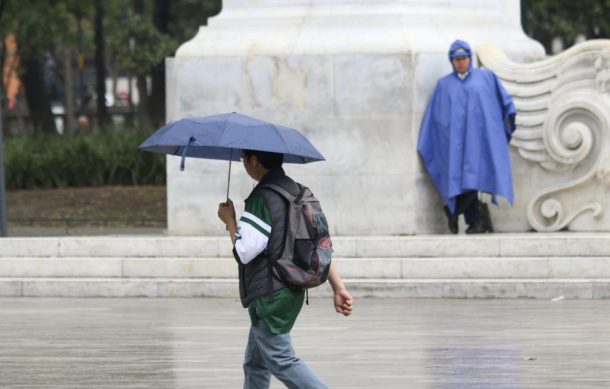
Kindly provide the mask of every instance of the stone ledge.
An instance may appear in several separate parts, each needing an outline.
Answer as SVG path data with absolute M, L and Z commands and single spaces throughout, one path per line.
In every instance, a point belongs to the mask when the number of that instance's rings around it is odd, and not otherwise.
M 603 299 L 610 298 L 610 279 L 600 279 L 596 280 L 582 279 L 549 280 L 535 279 L 521 279 L 517 280 L 497 279 L 458 280 L 454 279 L 411 279 L 407 280 L 397 279 L 392 280 L 378 279 L 371 279 L 367 280 L 344 280 L 354 298 L 452 298 L 509 299 L 525 298 L 538 299 Z M 332 297 L 332 291 L 328 285 L 310 291 L 310 297 Z
M 154 279 L 132 278 L 0 278 L 0 297 L 135 297 L 238 297 L 238 291 L 237 280 L 215 279 Z
M 344 278 L 363 279 L 377 278 L 384 279 L 475 279 L 481 278 L 508 279 L 538 278 L 543 279 L 587 279 L 610 278 L 610 257 L 563 257 L 559 258 L 539 257 L 522 257 L 512 258 L 490 257 L 459 258 L 453 257 L 442 257 L 440 258 L 335 258 L 339 270 Z M 57 257 L 46 258 L 26 257 L 0 258 L 0 277 L 44 277 L 143 278 L 220 278 L 235 279 L 237 275 L 237 267 L 233 258 L 129 258 L 107 257 L 72 258 Z
M 337 257 L 353 258 L 448 257 L 526 257 L 544 256 L 557 257 L 601 257 L 608 256 L 610 252 L 610 233 L 526 233 L 521 234 L 495 234 L 471 236 L 460 235 L 378 236 L 343 236 L 333 237 L 333 246 Z M 218 258 L 230 256 L 230 245 L 227 237 L 133 236 L 116 237 L 0 238 L 0 255 L 4 257 L 125 257 L 138 258 L 189 257 Z
M 577 279 L 555 280 L 525 279 L 517 280 L 487 279 L 469 280 L 435 279 L 389 280 L 385 279 L 355 280 L 349 279 L 345 281 L 354 298 L 480 298 L 487 299 L 494 298 L 579 299 L 601 299 L 610 298 L 610 279 Z M 139 279 L 76 278 L 66 279 L 32 278 L 10 279 L 0 279 L 0 297 L 193 297 L 220 297 L 237 298 L 237 281 L 222 279 Z M 310 291 L 310 297 L 330 297 L 332 293 L 329 284 Z

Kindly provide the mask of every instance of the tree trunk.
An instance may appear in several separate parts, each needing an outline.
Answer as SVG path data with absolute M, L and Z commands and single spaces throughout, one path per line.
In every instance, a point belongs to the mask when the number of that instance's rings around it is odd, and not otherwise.
M 133 5 L 135 13 L 139 15 L 143 15 L 144 13 L 144 4 L 143 0 L 134 0 Z
M 28 104 L 30 116 L 35 132 L 41 131 L 54 134 L 57 134 L 57 132 L 52 112 L 49 98 L 44 86 L 43 67 L 42 62 L 36 58 L 26 58 L 21 61 L 24 69 L 23 77 L 22 79 Z
M 155 126 L 159 126 L 165 123 L 165 104 L 166 100 L 165 89 L 165 68 L 164 61 L 154 67 L 151 74 L 152 87 L 151 90 L 150 102 L 148 106 L 150 110 L 150 116 L 151 120 Z
M 109 123 L 109 116 L 105 101 L 106 90 L 105 83 L 106 78 L 105 55 L 104 28 L 103 26 L 104 10 L 101 0 L 96 0 L 95 5 L 95 43 L 96 51 L 95 55 L 96 77 L 96 88 L 97 100 L 96 104 L 97 110 L 98 128 L 105 128 Z
M 72 57 L 70 49 L 71 48 L 65 47 L 62 49 L 63 55 L 64 79 L 64 95 L 65 115 L 65 119 L 64 123 L 65 127 L 65 133 L 72 134 L 76 131 L 76 116 L 73 73 L 72 64 Z
M 117 88 L 118 90 L 118 73 L 114 58 L 112 58 L 107 64 L 106 68 L 108 69 L 108 74 L 112 81 L 111 82 L 111 91 L 112 95 L 115 99 L 115 105 L 118 105 L 116 100 L 118 95 Z
M 166 98 L 165 91 L 165 62 L 163 61 L 154 67 L 151 73 L 151 92 L 149 108 L 150 108 L 150 117 L 154 126 L 159 126 L 165 123 L 165 102 Z M 169 23 L 171 16 L 171 2 L 168 0 L 155 0 L 154 17 L 154 25 L 161 34 L 168 35 L 169 27 Z
M 149 105 L 148 90 L 146 76 L 142 75 L 136 75 L 136 85 L 138 92 L 139 102 L 137 112 L 139 128 L 144 129 L 149 127 Z M 145 10 L 143 0 L 134 0 L 133 5 L 135 13 L 144 17 Z M 137 47 L 138 43 L 136 40 L 135 44 Z
M 149 129 L 151 126 L 148 114 L 149 100 L 146 76 L 137 76 L 137 86 L 139 98 L 139 102 L 138 109 L 137 113 L 139 122 L 139 129 Z

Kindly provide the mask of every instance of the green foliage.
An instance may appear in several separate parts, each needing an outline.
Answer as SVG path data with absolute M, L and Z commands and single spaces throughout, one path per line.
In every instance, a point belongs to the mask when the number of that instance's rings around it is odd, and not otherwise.
M 74 19 L 69 10 L 70 1 L 10 0 L 2 0 L 6 3 L 0 26 L 0 35 L 4 36 L 8 33 L 15 33 L 19 47 L 19 51 L 22 56 L 34 56 L 39 55 L 45 51 L 51 50 L 69 39 L 71 33 L 70 26 L 74 24 Z
M 161 34 L 153 25 L 150 21 L 139 15 L 131 15 L 128 16 L 121 27 L 109 33 L 110 38 L 109 43 L 113 54 L 126 71 L 135 75 L 147 75 L 154 66 L 163 61 L 165 57 L 171 54 L 174 50 L 177 44 L 174 40 Z
M 579 35 L 583 35 L 587 39 L 610 38 L 610 0 L 582 0 L 578 1 L 568 0 L 523 0 L 522 5 L 524 9 L 524 18 L 523 22 L 526 32 L 535 39 L 540 41 L 549 52 L 552 40 L 557 37 L 562 39 L 566 46 L 572 46 Z
M 5 139 L 5 167 L 6 185 L 9 190 L 20 189 L 114 185 L 163 185 L 165 181 L 165 159 L 163 155 L 140 151 L 136 148 L 149 134 L 142 131 L 106 130 L 67 136 L 54 136 L 44 135 L 16 137 Z
M 211 17 L 218 14 L 221 10 L 222 0 L 183 0 L 175 1 L 172 1 L 172 12 L 169 24 L 169 34 L 176 39 L 176 41 L 182 43 L 194 37 L 200 26 L 207 25 L 207 20 Z
M 151 13 L 154 8 L 153 1 L 144 1 L 144 13 L 140 15 L 124 9 L 124 1 L 113 0 L 105 3 L 107 8 L 107 34 L 109 38 L 109 46 L 113 55 L 125 70 L 134 75 L 147 75 L 155 65 L 163 62 L 166 57 L 173 55 L 181 43 L 193 37 L 200 25 L 205 25 L 208 18 L 219 13 L 221 9 L 221 0 L 171 0 L 168 30 L 167 34 L 162 33 L 154 26 Z

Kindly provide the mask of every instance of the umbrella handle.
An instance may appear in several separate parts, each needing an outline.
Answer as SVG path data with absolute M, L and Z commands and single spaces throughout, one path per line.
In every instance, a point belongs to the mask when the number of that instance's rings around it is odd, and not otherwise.
M 228 205 L 229 197 L 230 179 L 231 173 L 231 169 L 232 159 L 230 159 L 229 162 L 229 168 L 228 177 L 227 190 L 226 201 Z M 229 231 L 229 228 L 227 224 L 226 226 L 226 230 Z
M 228 203 L 229 199 L 229 190 L 230 186 L 231 168 L 232 160 L 229 160 L 229 167 L 228 176 L 227 191 L 226 200 Z

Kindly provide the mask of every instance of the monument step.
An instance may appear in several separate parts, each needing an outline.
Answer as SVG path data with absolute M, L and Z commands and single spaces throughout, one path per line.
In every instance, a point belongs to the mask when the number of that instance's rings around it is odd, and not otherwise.
M 334 237 L 335 259 L 342 274 L 355 297 L 506 298 L 553 298 L 561 295 L 567 298 L 610 298 L 610 234 L 598 233 L 589 234 L 581 233 L 533 234 L 493 234 L 477 236 L 443 235 L 393 237 Z M 135 296 L 158 297 L 237 297 L 236 267 L 229 250 L 230 245 L 227 237 L 120 237 L 0 238 L 0 296 L 23 296 L 124 297 Z M 331 293 L 328 285 L 312 290 L 312 296 L 327 296 Z
M 348 258 L 466 257 L 572 257 L 583 256 L 590 257 L 607 256 L 610 252 L 610 233 L 521 233 L 517 234 L 458 235 L 396 236 L 375 236 L 333 237 L 333 246 L 336 256 Z M 225 257 L 230 255 L 230 244 L 227 237 L 134 236 L 106 236 L 104 237 L 41 237 L 5 238 L 0 239 L 0 256 L 7 257 L 187 257 L 212 258 Z
M 360 280 L 346 279 L 345 281 L 354 298 L 374 297 L 379 298 L 532 298 L 551 299 L 555 301 L 566 299 L 595 299 L 610 298 L 610 279 L 565 279 L 561 280 L 521 279 L 517 280 L 497 279 L 458 280 L 454 279 L 378 279 Z M 161 279 L 139 278 L 122 279 L 114 278 L 0 278 L 0 297 L 186 297 L 225 297 L 237 299 L 237 281 L 233 279 L 179 279 L 167 278 Z M 310 298 L 329 297 L 333 294 L 326 284 L 310 291 Z
M 357 279 L 475 279 L 479 278 L 512 279 L 528 278 L 553 279 L 585 278 L 589 279 L 610 278 L 610 257 L 440 257 L 438 258 L 334 258 L 343 277 Z M 116 278 L 226 278 L 233 279 L 237 277 L 237 267 L 234 258 L 172 258 L 90 257 L 86 258 L 58 257 L 41 258 L 37 257 L 0 257 L 0 276 L 5 278 L 20 277 L 36 278 L 43 277 Z

